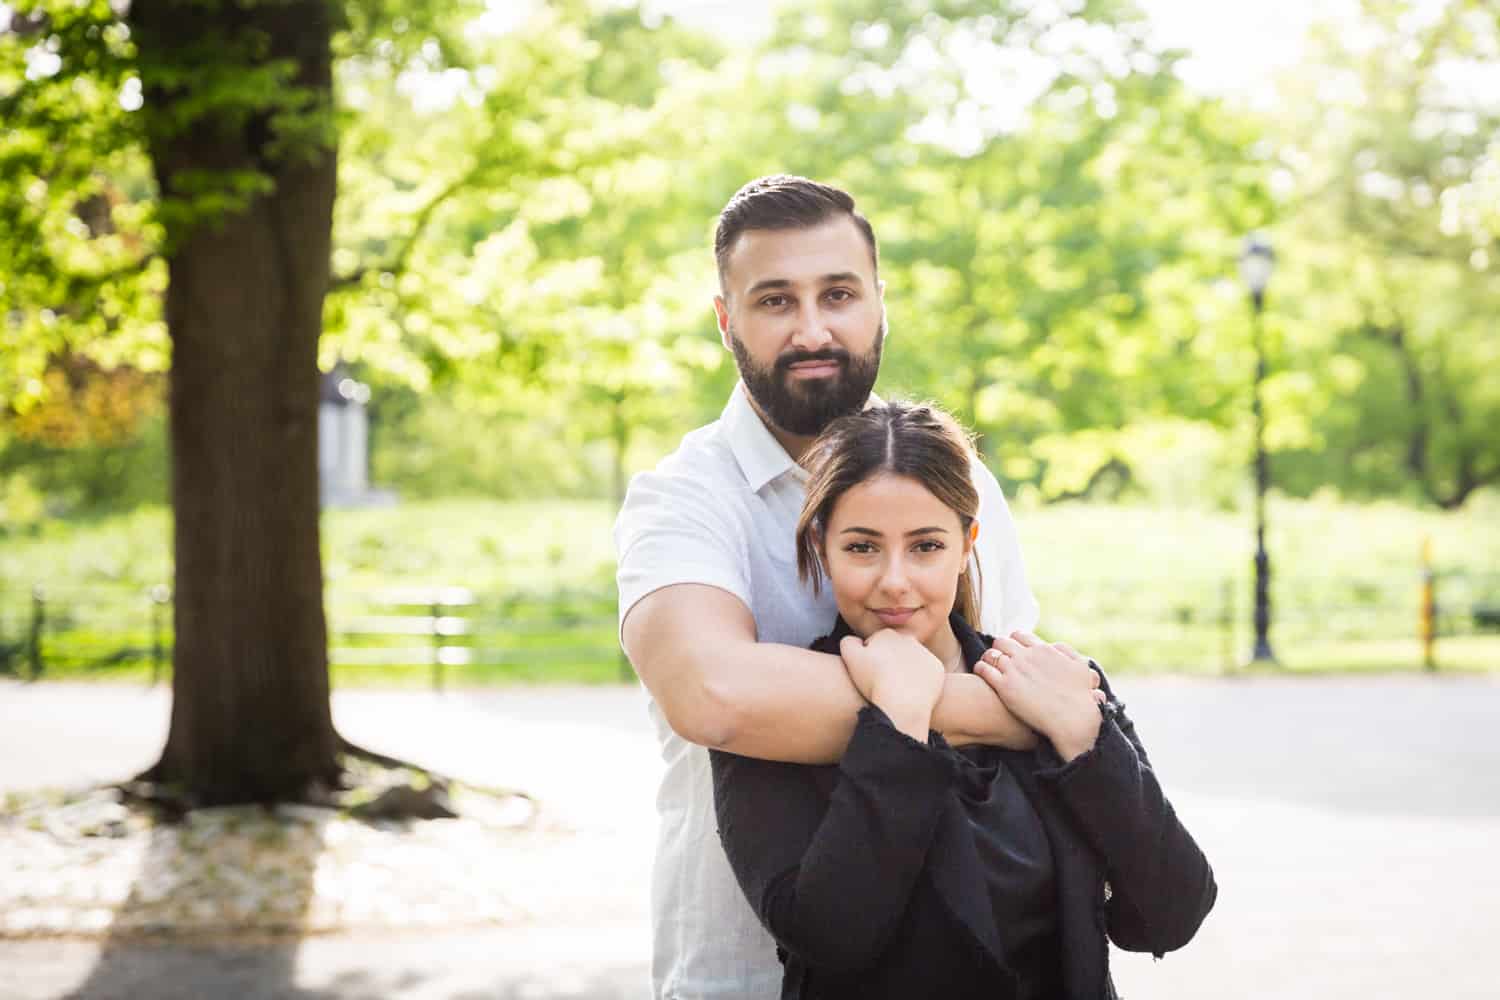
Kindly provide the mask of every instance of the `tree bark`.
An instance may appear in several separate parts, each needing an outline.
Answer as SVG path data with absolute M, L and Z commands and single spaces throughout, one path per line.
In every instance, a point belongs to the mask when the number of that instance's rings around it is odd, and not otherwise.
M 300 799 L 336 781 L 338 737 L 331 722 L 320 550 L 317 455 L 318 343 L 329 267 L 336 158 L 329 139 L 287 155 L 270 155 L 274 132 L 267 114 L 245 116 L 237 125 L 228 114 L 200 116 L 187 129 L 162 128 L 151 136 L 150 153 L 164 204 L 186 197 L 201 177 L 255 169 L 271 176 L 275 189 L 207 222 L 167 223 L 169 283 L 164 308 L 173 351 L 169 411 L 174 519 L 176 636 L 170 730 L 161 758 L 147 776 L 177 787 L 192 805 Z M 194 76 L 164 73 L 153 82 L 149 68 L 191 59 L 216 39 L 257 31 L 267 44 L 255 58 L 294 60 L 298 85 L 324 102 L 331 97 L 330 8 L 317 0 L 280 0 L 252 5 L 136 0 L 130 16 L 142 59 L 148 108 L 160 123 L 197 98 Z
M 1429 424 L 1426 411 L 1425 390 L 1420 367 L 1406 346 L 1404 325 L 1396 325 L 1388 331 L 1390 342 L 1396 351 L 1405 375 L 1408 402 L 1414 423 L 1409 433 L 1405 459 L 1407 468 L 1425 486 L 1428 481 L 1428 453 Z
M 1433 379 L 1438 400 L 1446 412 L 1449 426 L 1456 437 L 1453 479 L 1450 490 L 1442 490 L 1438 474 L 1431 461 L 1430 450 L 1432 423 L 1427 404 L 1428 392 L 1419 361 L 1407 343 L 1404 324 L 1398 323 L 1389 327 L 1367 326 L 1368 330 L 1391 345 L 1396 353 L 1405 377 L 1408 403 L 1415 420 L 1408 437 L 1405 464 L 1429 500 L 1442 510 L 1460 509 L 1472 493 L 1500 477 L 1500 467 L 1487 474 L 1476 474 L 1474 451 L 1463 437 L 1464 414 L 1457 395 L 1444 384 L 1441 376 Z

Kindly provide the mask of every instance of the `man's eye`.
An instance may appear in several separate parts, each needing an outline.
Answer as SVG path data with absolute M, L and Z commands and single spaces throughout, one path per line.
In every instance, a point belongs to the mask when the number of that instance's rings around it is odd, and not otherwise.
M 841 288 L 837 288 L 829 291 L 825 296 L 833 302 L 843 302 L 853 298 L 853 294 L 849 290 Z
M 762 299 L 760 304 L 765 307 L 770 308 L 779 308 L 786 304 L 788 300 L 785 296 L 777 295 L 773 295 Z

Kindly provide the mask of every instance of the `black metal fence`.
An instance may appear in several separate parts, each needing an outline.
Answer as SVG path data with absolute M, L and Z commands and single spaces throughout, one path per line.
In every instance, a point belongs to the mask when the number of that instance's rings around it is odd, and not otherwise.
M 457 673 L 479 680 L 486 673 L 544 681 L 561 669 L 589 664 L 596 679 L 631 676 L 616 644 L 614 589 L 568 589 L 488 594 L 453 585 L 359 590 L 331 587 L 326 596 L 332 666 L 394 676 L 427 674 L 429 685 L 439 689 Z M 1274 593 L 1273 648 L 1296 665 L 1357 666 L 1363 661 L 1386 666 L 1439 666 L 1455 640 L 1490 637 L 1480 656 L 1500 663 L 1500 574 L 1433 573 L 1427 595 L 1421 579 L 1281 578 Z M 1248 579 L 1193 582 L 1178 580 L 1097 580 L 1053 586 L 1037 580 L 1044 635 L 1065 639 L 1100 659 L 1125 668 L 1235 669 L 1250 648 Z M 52 582 L 0 591 L 0 672 L 24 678 L 147 666 L 154 683 L 167 675 L 172 659 L 172 595 L 166 585 Z
M 1280 662 L 1304 669 L 1417 668 L 1437 669 L 1446 662 L 1492 667 L 1500 664 L 1500 573 L 1480 574 L 1453 571 L 1413 574 L 1401 579 L 1282 575 L 1273 586 L 1271 645 Z M 1063 638 L 1101 660 L 1137 669 L 1236 669 L 1247 660 L 1253 643 L 1251 578 L 1247 577 L 1189 582 L 1178 579 L 1089 580 L 1054 586 L 1039 579 L 1035 587 L 1043 611 L 1040 631 L 1049 638 Z
M 433 688 L 441 688 L 455 669 L 518 668 L 525 679 L 546 679 L 549 668 L 590 663 L 611 665 L 619 677 L 621 661 L 615 635 L 616 605 L 613 591 L 559 588 L 540 593 L 477 594 L 463 587 L 436 586 L 330 591 L 325 595 L 331 665 L 396 673 L 426 670 Z M 35 585 L 22 594 L 0 592 L 0 672 L 34 680 L 46 674 L 94 672 L 115 668 L 148 666 L 154 684 L 170 670 L 173 646 L 171 592 L 165 585 L 142 586 L 96 583 Z

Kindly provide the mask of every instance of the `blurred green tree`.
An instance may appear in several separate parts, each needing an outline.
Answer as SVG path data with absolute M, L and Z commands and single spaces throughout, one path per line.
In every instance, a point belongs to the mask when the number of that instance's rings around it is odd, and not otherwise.
M 550 3 L 499 32 L 471 36 L 473 67 L 446 90 L 444 80 L 351 67 L 348 100 L 362 110 L 347 134 L 339 212 L 335 261 L 341 272 L 330 300 L 324 355 L 369 365 L 373 377 L 460 402 L 498 460 L 495 475 L 523 452 L 526 468 L 513 470 L 510 481 L 566 491 L 585 467 L 601 459 L 606 470 L 592 483 L 622 488 L 627 452 L 640 433 L 685 419 L 685 373 L 717 362 L 699 337 L 705 258 L 697 254 L 713 211 L 682 174 L 696 151 L 690 121 L 680 116 L 723 56 L 717 47 L 666 19 L 648 26 L 638 9 Z M 412 411 L 398 434 L 409 436 L 427 417 Z M 403 460 L 388 464 L 398 475 L 424 472 Z M 431 439 L 427 454 L 449 453 L 450 442 Z M 494 473 L 469 480 L 496 487 Z
M 1355 495 L 1407 495 L 1446 508 L 1459 507 L 1482 486 L 1500 482 L 1500 379 L 1500 339 L 1493 330 L 1500 296 L 1500 111 L 1494 97 L 1500 82 L 1500 14 L 1492 4 L 1462 0 L 1431 4 L 1365 0 L 1356 19 L 1320 29 L 1310 58 L 1286 82 L 1279 159 L 1294 244 L 1287 311 L 1288 370 L 1269 406 L 1302 415 L 1301 426 L 1284 426 L 1286 472 L 1307 486 L 1328 481 L 1331 468 L 1337 484 Z
M 1249 412 L 1243 371 L 1218 361 L 1223 352 L 1248 349 L 1248 331 L 1211 290 L 1230 272 L 1238 235 L 1273 218 L 1254 118 L 1187 90 L 1174 72 L 1175 54 L 1152 45 L 1147 24 L 1134 4 L 1107 0 L 1075 5 L 956 2 L 920 6 L 841 0 L 784 12 L 760 68 L 780 85 L 755 127 L 782 139 L 777 153 L 805 172 L 841 180 L 858 193 L 880 234 L 892 331 L 881 388 L 931 396 L 966 419 L 1009 484 L 1034 483 L 1046 498 L 1107 494 L 1127 486 L 1164 438 L 1236 428 Z
M 318 346 L 329 267 L 338 128 L 333 95 L 334 55 L 373 51 L 392 63 L 447 60 L 463 5 L 336 5 L 317 0 L 137 0 L 127 3 L 21 0 L 0 35 L 0 114 L 9 126 L 0 142 L 0 173 L 20 180 L 0 193 L 0 241 L 10 257 L 0 292 L 7 342 L 0 382 L 18 409 L 40 396 L 49 358 L 74 351 L 164 368 L 170 351 L 169 421 L 175 561 L 175 633 L 172 718 L 165 749 L 147 777 L 179 791 L 189 805 L 296 799 L 325 793 L 338 778 L 338 739 L 330 718 L 318 522 L 317 438 Z

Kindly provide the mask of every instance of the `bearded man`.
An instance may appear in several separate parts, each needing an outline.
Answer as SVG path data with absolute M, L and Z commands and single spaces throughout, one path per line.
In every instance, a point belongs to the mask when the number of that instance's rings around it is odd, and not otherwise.
M 798 462 L 817 434 L 833 420 L 866 406 L 878 373 L 886 322 L 875 232 L 845 191 L 798 177 L 780 175 L 753 180 L 734 195 L 721 214 L 714 242 L 720 290 L 713 301 L 722 342 L 735 358 L 740 378 L 719 420 L 691 432 L 654 471 L 634 477 L 615 526 L 621 643 L 651 697 L 650 709 L 666 765 L 658 798 L 660 822 L 652 888 L 654 995 L 674 999 L 775 997 L 782 982 L 775 944 L 739 891 L 717 836 L 707 746 L 753 757 L 800 763 L 839 761 L 863 703 L 841 658 L 805 648 L 828 630 L 837 613 L 829 587 L 816 596 L 798 578 L 794 536 L 807 476 Z M 976 459 L 971 470 L 981 498 L 976 554 L 982 587 L 982 631 L 1001 636 L 1035 627 L 1038 608 L 1028 588 L 1013 522 L 995 477 Z M 1035 739 L 977 675 L 949 674 L 932 722 L 949 742 L 1029 746 Z M 886 629 L 854 656 L 909 656 L 911 639 Z

